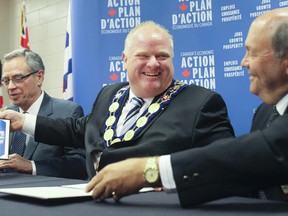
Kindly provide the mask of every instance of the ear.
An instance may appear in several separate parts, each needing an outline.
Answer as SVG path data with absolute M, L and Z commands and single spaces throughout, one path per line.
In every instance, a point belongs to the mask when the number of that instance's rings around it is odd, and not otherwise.
M 123 64 L 125 71 L 127 68 L 127 57 L 125 53 L 123 51 L 122 54 Z
M 286 56 L 284 61 L 285 73 L 287 76 L 288 74 L 288 56 Z
M 42 85 L 44 78 L 44 71 L 43 70 L 39 70 L 37 74 L 37 82 L 39 86 L 43 86 Z

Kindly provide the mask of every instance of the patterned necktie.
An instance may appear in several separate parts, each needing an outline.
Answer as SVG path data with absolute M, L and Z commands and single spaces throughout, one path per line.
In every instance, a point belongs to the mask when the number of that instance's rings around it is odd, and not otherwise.
M 268 128 L 273 121 L 280 115 L 276 108 L 276 106 L 273 106 L 273 110 L 272 113 L 271 113 L 266 125 L 266 128 Z M 258 198 L 263 199 L 261 200 L 266 200 L 268 199 L 266 193 L 267 193 L 267 189 L 265 194 L 265 190 L 262 190 L 258 192 Z
M 21 156 L 23 156 L 25 150 L 26 144 L 26 134 L 22 133 L 24 132 L 18 131 L 16 132 L 15 133 L 14 138 L 12 140 L 12 147 L 10 151 L 10 155 L 11 154 L 15 153 Z
M 275 105 L 273 108 L 273 111 L 270 116 L 267 122 L 266 127 L 268 128 L 273 120 L 275 120 L 279 115 L 278 111 L 277 110 Z
M 142 98 L 134 97 L 131 100 L 132 106 L 130 110 L 127 115 L 123 125 L 122 132 L 122 134 L 126 132 L 133 124 L 136 120 L 137 115 L 139 112 L 145 101 Z

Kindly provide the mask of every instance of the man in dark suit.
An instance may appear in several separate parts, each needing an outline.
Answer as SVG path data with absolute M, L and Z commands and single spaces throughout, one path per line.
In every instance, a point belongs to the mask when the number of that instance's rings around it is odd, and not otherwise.
M 260 16 L 251 24 L 246 41 L 246 54 L 242 61 L 242 66 L 248 67 L 250 76 L 250 91 L 261 98 L 264 103 L 260 105 L 254 116 L 250 134 L 235 138 L 229 138 L 217 141 L 212 144 L 202 148 L 193 149 L 157 158 L 155 167 L 156 173 L 151 171 L 157 180 L 153 186 L 163 186 L 168 190 L 177 190 L 182 206 L 194 205 L 203 202 L 229 196 L 255 194 L 260 198 L 287 201 L 288 189 L 286 185 L 288 181 L 288 117 L 287 113 L 288 97 L 288 8 L 274 9 Z M 124 196 L 138 191 L 143 187 L 152 185 L 143 179 L 143 171 L 151 158 L 141 158 L 128 160 L 108 166 L 90 181 L 86 191 L 94 190 L 93 195 L 95 199 L 105 199 L 113 195 L 116 200 Z M 281 117 L 275 117 L 274 110 Z M 158 169 L 160 169 L 160 179 Z
M 248 67 L 250 76 L 250 91 L 261 98 L 264 103 L 258 108 L 254 118 L 250 134 L 241 136 L 237 138 L 228 138 L 220 140 L 202 148 L 192 149 L 168 155 L 157 157 L 154 168 L 150 172 L 154 177 L 156 184 L 151 184 L 143 178 L 143 171 L 153 158 L 144 158 L 130 159 L 109 165 L 99 172 L 89 183 L 87 191 L 93 190 L 93 198 L 98 199 L 105 199 L 112 196 L 117 200 L 124 196 L 138 192 L 142 187 L 151 186 L 164 186 L 165 190 L 172 191 L 177 190 L 181 205 L 185 207 L 225 197 L 253 193 L 261 195 L 261 198 L 280 200 L 287 200 L 288 168 L 288 117 L 287 113 L 288 95 L 288 8 L 273 10 L 262 15 L 255 20 L 250 27 L 246 41 L 246 54 L 242 61 L 242 66 Z M 272 112 L 275 108 L 278 112 L 278 119 Z M 275 118 L 273 122 L 271 117 Z
M 286 8 L 274 10 L 261 16 L 254 21 L 251 26 L 245 43 L 247 52 L 242 61 L 242 66 L 249 68 L 250 80 L 250 91 L 261 98 L 263 102 L 258 108 L 254 116 L 252 123 L 251 132 L 267 128 L 276 117 L 288 112 L 287 108 L 288 104 L 288 49 L 287 45 L 288 37 L 288 9 Z M 257 195 L 258 197 L 263 199 L 282 200 L 288 201 L 288 192 L 287 187 L 283 185 L 261 191 Z M 260 34 L 262 38 L 258 38 Z
M 41 58 L 37 53 L 27 49 L 19 49 L 5 55 L 3 63 L 3 73 L 1 79 L 1 83 L 7 90 L 8 95 L 13 105 L 7 108 L 20 112 L 26 112 L 37 115 L 46 116 L 53 118 L 79 117 L 83 116 L 83 111 L 82 107 L 73 102 L 57 99 L 51 97 L 41 89 L 44 78 L 44 74 L 45 68 Z M 0 163 L 0 169 L 8 169 L 7 171 L 11 172 L 11 169 L 21 173 L 71 178 L 87 179 L 87 175 L 85 167 L 85 150 L 68 147 L 58 146 L 53 146 L 37 142 L 31 136 L 27 136 L 24 141 L 22 151 L 20 152 L 14 148 L 18 145 L 16 139 L 17 133 L 10 133 L 10 141 L 9 160 L 2 160 Z
M 37 119 L 29 114 L 21 115 L 5 111 L 1 113 L 0 117 L 11 119 L 12 123 L 12 129 L 22 129 L 22 120 L 26 119 L 23 126 L 23 132 L 34 122 L 36 123 L 35 140 L 56 145 L 61 140 L 66 144 L 76 147 L 81 147 L 85 144 L 87 155 L 87 169 L 90 179 L 94 176 L 96 172 L 108 164 L 128 158 L 152 155 L 162 155 L 196 147 L 202 147 L 216 140 L 227 137 L 234 137 L 234 133 L 228 117 L 226 105 L 220 95 L 204 88 L 193 85 L 189 86 L 179 81 L 173 79 L 174 75 L 174 69 L 172 61 L 173 55 L 173 40 L 168 31 L 161 26 L 151 21 L 147 21 L 141 24 L 130 32 L 127 36 L 123 53 L 123 61 L 129 77 L 129 83 L 121 83 L 104 87 L 97 97 L 90 114 L 82 118 L 59 119 L 55 120 L 38 116 Z M 137 104 L 143 104 L 132 125 L 126 127 L 126 116 L 130 116 L 130 110 L 134 110 L 133 100 L 137 100 Z M 19 127 L 13 121 L 21 118 Z
M 103 200 L 112 197 L 117 200 L 125 196 L 136 193 L 144 187 L 160 187 L 164 186 L 164 190 L 168 192 L 177 192 L 179 197 L 180 203 L 183 207 L 187 207 L 213 200 L 231 196 L 245 196 L 249 193 L 258 191 L 265 188 L 286 183 L 288 178 L 288 152 L 287 148 L 288 138 L 288 115 L 286 114 L 272 122 L 270 127 L 262 131 L 260 130 L 235 138 L 228 138 L 217 141 L 210 145 L 200 148 L 196 148 L 174 153 L 170 155 L 157 157 L 157 169 L 160 174 L 157 184 L 151 185 L 143 178 L 143 171 L 145 169 L 147 158 L 134 158 L 115 163 L 108 165 L 97 174 L 90 182 L 87 187 L 87 191 L 93 190 L 93 198 Z M 173 179 L 168 178 L 170 168 L 173 174 Z

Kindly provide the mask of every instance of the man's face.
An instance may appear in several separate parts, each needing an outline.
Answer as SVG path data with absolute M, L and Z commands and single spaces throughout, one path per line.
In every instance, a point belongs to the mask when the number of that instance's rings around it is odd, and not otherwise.
M 44 77 L 43 72 L 39 71 L 39 72 L 28 77 L 24 79 L 20 83 L 16 84 L 11 80 L 7 86 L 7 92 L 12 103 L 17 106 L 21 107 L 23 110 L 27 110 L 35 101 L 41 93 L 41 87 Z M 35 71 L 30 71 L 28 66 L 25 61 L 25 57 L 16 57 L 4 63 L 3 68 L 2 79 L 6 78 L 10 78 L 17 76 L 23 76 Z
M 279 99 L 283 96 L 283 92 L 287 91 L 287 62 L 286 58 L 281 59 L 276 57 L 274 52 L 272 48 L 271 39 L 272 33 L 264 26 L 263 22 L 254 22 L 251 26 L 249 30 L 247 38 L 245 43 L 246 49 L 246 53 L 242 60 L 242 66 L 247 67 L 249 71 L 250 77 L 250 91 L 254 94 L 258 96 L 265 102 L 269 104 L 273 104 L 277 103 Z
M 170 42 L 169 38 L 163 33 L 154 33 L 141 31 L 133 35 L 131 39 L 131 45 L 128 50 L 127 53 L 123 53 L 123 57 L 125 69 L 127 70 L 130 86 L 135 95 L 139 97 L 146 98 L 153 97 L 163 92 L 168 88 L 172 81 L 174 76 L 174 69 L 172 61 L 173 49 Z

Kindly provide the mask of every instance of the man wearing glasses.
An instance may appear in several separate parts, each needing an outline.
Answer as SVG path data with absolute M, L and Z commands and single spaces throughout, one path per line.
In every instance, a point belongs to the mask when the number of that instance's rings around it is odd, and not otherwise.
M 58 99 L 51 97 L 41 89 L 44 78 L 45 67 L 40 56 L 36 53 L 28 49 L 19 49 L 7 54 L 4 56 L 1 81 L 2 86 L 6 87 L 8 95 L 13 105 L 7 108 L 24 113 L 30 113 L 36 115 L 48 116 L 54 118 L 79 117 L 83 116 L 83 111 L 82 107 L 72 102 Z M 0 166 L 5 167 L 5 172 L 15 172 L 36 175 L 42 175 L 70 178 L 87 179 L 85 164 L 85 150 L 58 146 L 53 146 L 39 143 L 34 141 L 34 138 L 24 134 L 19 135 L 17 132 L 10 134 L 10 139 L 9 160 L 0 160 Z

